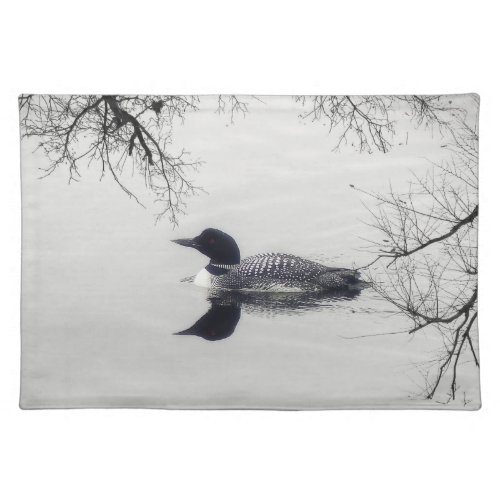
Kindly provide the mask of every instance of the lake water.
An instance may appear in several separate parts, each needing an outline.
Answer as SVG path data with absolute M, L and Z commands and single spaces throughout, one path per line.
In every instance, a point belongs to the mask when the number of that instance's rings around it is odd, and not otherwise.
M 264 103 L 250 102 L 250 113 L 231 124 L 228 117 L 216 114 L 213 98 L 202 100 L 201 109 L 175 126 L 173 149 L 185 148 L 205 163 L 189 176 L 206 191 L 190 198 L 177 228 L 164 219 L 155 225 L 155 209 L 139 176 L 126 171 L 122 180 L 148 205 L 145 210 L 126 197 L 109 175 L 100 180 L 100 168 L 82 167 L 81 182 L 68 184 L 64 168 L 42 180 L 37 178 L 46 160 L 39 152 L 32 155 L 33 143 L 23 144 L 23 310 L 22 407 L 274 408 L 279 409 L 376 408 L 476 408 L 479 403 L 479 374 L 467 358 L 460 370 L 458 400 L 445 406 L 446 390 L 432 401 L 422 398 L 429 364 L 443 348 L 440 336 L 431 331 L 408 336 L 408 321 L 396 314 L 370 287 L 350 296 L 261 294 L 230 294 L 214 297 L 185 280 L 207 265 L 207 258 L 193 250 L 175 245 L 169 240 L 197 235 L 207 226 L 221 229 L 235 237 L 243 257 L 266 251 L 287 252 L 334 266 L 366 265 L 372 258 L 363 239 L 375 237 L 362 198 L 349 184 L 371 191 L 387 191 L 390 182 L 395 190 L 405 187 L 412 171 L 423 172 L 429 167 L 425 158 L 438 161 L 443 155 L 441 136 L 414 129 L 402 119 L 399 129 L 404 137 L 409 130 L 408 144 L 396 145 L 389 154 L 359 154 L 347 145 L 338 154 L 331 151 L 335 141 L 323 124 L 301 122 L 297 117 L 301 110 L 289 97 Z M 194 335 L 173 335 L 189 328 L 205 316 Z

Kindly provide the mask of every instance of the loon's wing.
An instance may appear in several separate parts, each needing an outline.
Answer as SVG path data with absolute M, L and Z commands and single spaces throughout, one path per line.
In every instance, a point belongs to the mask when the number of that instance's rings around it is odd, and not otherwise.
M 321 274 L 328 271 L 328 267 L 318 263 L 289 254 L 273 253 L 267 253 L 265 254 L 260 254 L 244 259 L 238 267 L 238 274 L 243 278 L 258 278 L 274 280 L 299 281 L 310 281 L 317 277 Z

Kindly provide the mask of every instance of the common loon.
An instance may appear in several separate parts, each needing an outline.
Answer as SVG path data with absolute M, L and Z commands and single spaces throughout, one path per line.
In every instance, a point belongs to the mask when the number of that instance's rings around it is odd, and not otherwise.
M 240 252 L 238 246 L 232 237 L 218 229 L 208 228 L 199 235 L 191 239 L 178 239 L 172 241 L 180 245 L 194 248 L 211 259 L 209 264 L 197 274 L 194 283 L 199 286 L 218 289 L 277 291 L 316 291 L 348 288 L 359 283 L 359 273 L 351 269 L 328 267 L 318 263 L 288 254 L 276 253 L 269 253 L 259 254 L 240 260 Z

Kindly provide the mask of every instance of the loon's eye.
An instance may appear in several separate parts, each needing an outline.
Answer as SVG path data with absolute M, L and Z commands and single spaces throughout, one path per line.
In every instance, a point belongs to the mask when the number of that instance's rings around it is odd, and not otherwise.
M 209 243 L 211 245 L 215 243 L 215 239 L 214 238 L 210 238 Z

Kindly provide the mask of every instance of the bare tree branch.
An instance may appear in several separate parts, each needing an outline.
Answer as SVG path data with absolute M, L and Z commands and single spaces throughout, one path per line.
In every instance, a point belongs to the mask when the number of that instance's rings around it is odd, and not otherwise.
M 452 124 L 457 116 L 463 116 L 463 110 L 455 106 L 449 97 L 443 96 L 346 96 L 298 96 L 294 99 L 303 105 L 304 111 L 299 117 L 304 120 L 322 121 L 329 125 L 330 133 L 334 130 L 339 135 L 333 151 L 337 151 L 341 146 L 350 144 L 361 152 L 366 152 L 370 154 L 377 150 L 386 153 L 393 147 L 392 141 L 396 133 L 394 123 L 403 113 L 409 116 L 415 127 L 433 128 L 443 132 L 452 128 Z
M 478 148 L 478 133 L 461 111 L 453 111 L 453 120 L 448 123 L 451 141 L 447 146 L 450 156 L 440 164 L 431 164 L 427 174 L 420 178 L 415 176 L 406 193 L 396 193 L 391 188 L 388 194 L 371 193 L 351 186 L 376 203 L 375 207 L 367 206 L 372 218 L 368 225 L 378 231 L 381 239 L 367 240 L 377 257 L 361 268 L 372 283 L 375 290 L 413 323 L 407 332 L 413 334 L 429 328 L 441 335 L 444 345 L 444 354 L 436 363 L 436 372 L 428 376 L 435 379 L 428 385 L 426 397 L 434 399 L 446 376 L 450 400 L 456 399 L 459 361 L 468 345 L 474 365 L 479 366 L 479 361 L 472 337 L 472 329 L 477 317 L 477 220 L 479 211 L 477 174 Z M 418 112 L 425 114 L 421 119 L 434 120 L 439 110 L 427 107 L 427 102 L 412 101 Z
M 146 185 L 151 190 L 162 207 L 159 216 L 167 215 L 173 224 L 177 224 L 177 217 L 183 210 L 184 198 L 197 190 L 186 174 L 191 169 L 196 169 L 200 163 L 196 161 L 188 161 L 186 152 L 172 155 L 170 139 L 175 119 L 183 120 L 186 113 L 197 109 L 198 98 L 181 96 L 142 96 L 138 95 L 116 96 L 41 96 L 20 96 L 19 103 L 22 135 L 24 139 L 38 137 L 40 147 L 49 159 L 49 165 L 44 170 L 43 176 L 50 175 L 62 164 L 69 166 L 69 180 L 78 180 L 80 162 L 100 164 L 103 176 L 107 170 L 121 189 L 132 199 L 144 206 L 125 184 L 122 173 L 126 164 L 131 162 L 144 177 Z
M 22 139 L 39 138 L 38 146 L 49 159 L 49 165 L 43 169 L 43 177 L 50 175 L 63 164 L 69 168 L 69 181 L 78 180 L 80 164 L 84 162 L 89 165 L 98 164 L 101 170 L 101 179 L 108 171 L 123 192 L 142 206 L 138 196 L 131 191 L 123 174 L 129 164 L 143 176 L 145 185 L 162 207 L 156 218 L 167 216 L 174 225 L 178 223 L 178 216 L 183 213 L 186 197 L 202 190 L 193 184 L 189 174 L 200 166 L 201 162 L 189 160 L 190 155 L 184 150 L 176 154 L 172 152 L 171 138 L 175 120 L 183 121 L 187 113 L 198 110 L 199 97 L 193 96 L 171 96 L 113 95 L 89 96 L 21 95 L 19 101 Z M 238 96 L 219 96 L 217 112 L 229 114 L 232 122 L 236 114 L 246 115 L 249 110 L 249 101 L 257 98 L 251 95 L 245 100 Z

